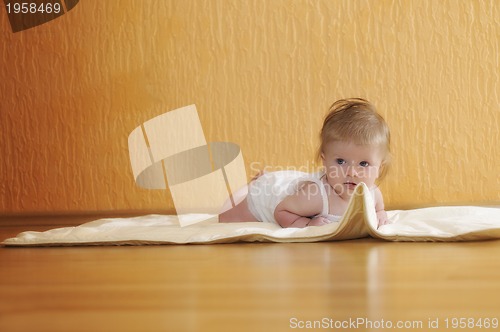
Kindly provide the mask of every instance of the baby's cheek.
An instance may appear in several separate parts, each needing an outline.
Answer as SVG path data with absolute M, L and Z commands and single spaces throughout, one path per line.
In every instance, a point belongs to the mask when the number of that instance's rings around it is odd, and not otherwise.
M 334 179 L 339 178 L 339 174 L 341 173 L 340 168 L 335 166 L 327 166 L 326 169 L 327 175 L 329 179 Z
M 373 167 L 369 167 L 368 178 L 375 180 L 377 177 L 378 179 L 380 167 L 372 166 Z

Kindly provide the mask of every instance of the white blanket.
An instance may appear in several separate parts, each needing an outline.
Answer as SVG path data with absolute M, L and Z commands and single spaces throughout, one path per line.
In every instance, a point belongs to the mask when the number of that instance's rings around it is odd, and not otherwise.
M 410 210 L 387 211 L 391 224 L 377 228 L 377 219 L 367 186 L 360 185 L 356 189 L 345 214 L 340 222 L 318 227 L 313 226 L 304 228 L 284 228 L 271 224 L 255 222 L 239 223 L 217 223 L 216 215 L 211 221 L 180 227 L 177 217 L 170 215 L 149 215 L 131 218 L 120 218 L 102 219 L 86 223 L 79 226 L 59 228 L 41 232 L 23 232 L 14 238 L 6 239 L 2 244 L 6 246 L 58 246 L 81 245 L 116 245 L 171 244 L 201 244 L 241 242 L 311 242 L 343 240 L 361 238 L 369 236 L 390 241 L 469 241 L 495 239 L 500 239 L 500 208 L 494 208 L 467 206 L 438 207 Z

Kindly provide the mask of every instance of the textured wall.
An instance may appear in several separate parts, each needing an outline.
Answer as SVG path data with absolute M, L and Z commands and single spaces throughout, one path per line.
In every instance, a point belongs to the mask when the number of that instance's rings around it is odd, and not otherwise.
M 42 26 L 12 34 L 4 9 L 0 9 L 0 213 L 66 212 L 71 211 L 173 209 L 169 191 L 147 191 L 135 186 L 129 164 L 127 145 L 128 134 L 141 123 L 168 110 L 195 103 L 208 141 L 230 141 L 241 145 L 249 176 L 260 165 L 312 169 L 319 127 L 329 105 L 337 98 L 359 96 L 373 101 L 392 128 L 394 160 L 392 171 L 382 186 L 389 208 L 467 202 L 499 202 L 500 83 L 499 72 L 500 8 L 497 1 L 353 1 L 349 0 L 189 1 L 112 1 L 84 0 L 70 12 Z

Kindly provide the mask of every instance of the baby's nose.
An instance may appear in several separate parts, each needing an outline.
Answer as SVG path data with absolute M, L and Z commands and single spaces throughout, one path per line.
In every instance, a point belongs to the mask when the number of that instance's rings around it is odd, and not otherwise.
M 356 166 L 348 166 L 347 171 L 347 175 L 351 177 L 356 177 L 358 176 L 358 172 L 356 168 Z

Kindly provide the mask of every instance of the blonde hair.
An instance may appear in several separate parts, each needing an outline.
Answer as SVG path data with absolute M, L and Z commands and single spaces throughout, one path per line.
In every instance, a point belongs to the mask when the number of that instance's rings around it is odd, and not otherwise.
M 317 160 L 320 160 L 325 148 L 327 144 L 333 141 L 350 141 L 358 145 L 367 145 L 381 147 L 384 154 L 378 179 L 379 182 L 384 178 L 387 173 L 390 163 L 391 158 L 390 149 L 390 133 L 389 128 L 383 117 L 378 114 L 373 104 L 366 100 L 359 98 L 340 99 L 332 104 L 327 115 L 324 120 L 320 135 L 320 139 L 321 143 L 317 153 Z

